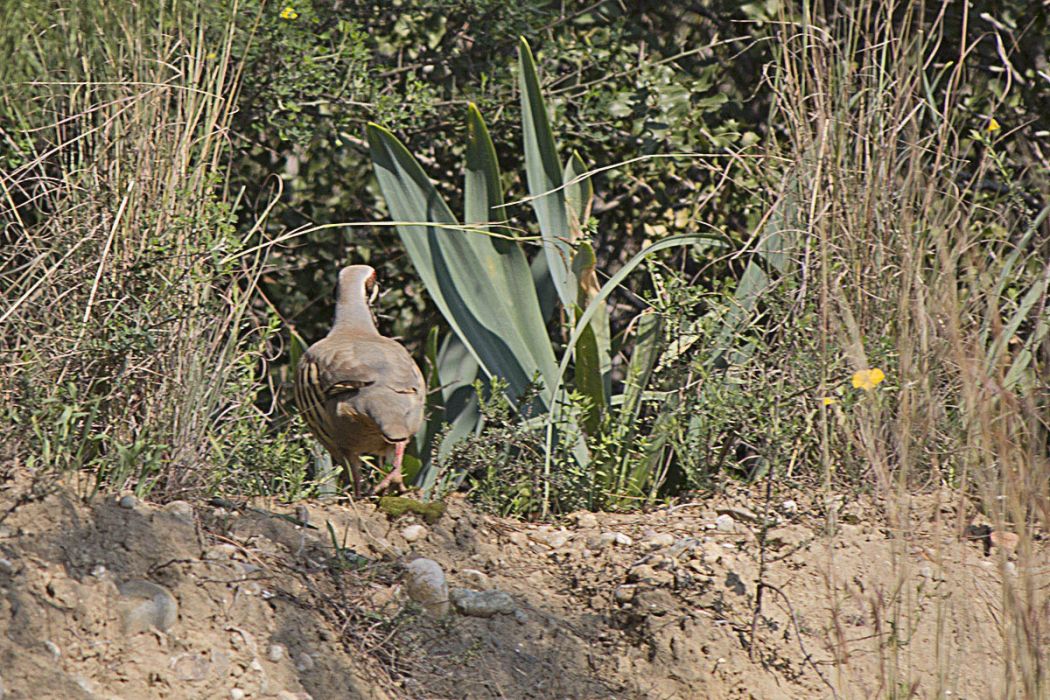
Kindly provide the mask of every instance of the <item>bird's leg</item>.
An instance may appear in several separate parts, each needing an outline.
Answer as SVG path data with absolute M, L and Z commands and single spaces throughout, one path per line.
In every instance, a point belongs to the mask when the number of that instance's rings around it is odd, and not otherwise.
M 403 477 L 401 471 L 401 467 L 407 441 L 403 441 L 394 444 L 394 469 L 375 487 L 375 493 L 380 494 L 389 488 L 392 484 L 396 484 L 399 491 L 404 491 Z
M 361 460 L 359 455 L 353 454 L 349 456 L 349 463 L 353 482 L 354 496 L 356 498 L 360 498 L 361 494 L 361 485 L 362 481 L 361 470 Z

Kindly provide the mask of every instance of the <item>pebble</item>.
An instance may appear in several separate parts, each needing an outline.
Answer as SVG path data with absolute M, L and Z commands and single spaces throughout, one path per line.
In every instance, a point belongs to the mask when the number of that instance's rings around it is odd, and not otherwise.
M 668 547 L 674 544 L 675 540 L 674 536 L 669 533 L 659 533 L 651 536 L 645 541 L 645 546 L 651 549 L 655 549 L 659 548 Z
M 780 507 L 781 511 L 786 515 L 792 516 L 797 514 L 799 509 L 798 505 L 796 501 L 792 499 L 788 499 L 783 502 Z
M 527 613 L 519 608 L 514 611 L 513 615 L 516 621 L 517 622 L 522 625 L 527 624 L 529 619 Z
M 280 644 L 271 644 L 268 649 L 267 658 L 272 662 L 279 662 L 285 655 L 285 647 Z
M 784 527 L 776 528 L 769 531 L 766 536 L 766 541 L 771 547 L 776 548 L 786 547 L 793 548 L 799 547 L 809 540 L 813 539 L 813 534 L 809 529 L 801 525 L 790 525 Z
M 419 604 L 431 615 L 437 617 L 442 617 L 449 612 L 449 594 L 445 574 L 439 564 L 433 560 L 425 558 L 419 558 L 407 564 L 405 568 L 405 589 L 410 599 Z
M 579 514 L 576 519 L 576 527 L 580 529 L 595 529 L 599 527 L 599 523 L 597 518 L 593 513 L 587 512 Z
M 614 599 L 620 603 L 630 603 L 634 598 L 636 590 L 635 586 L 625 586 L 618 586 L 614 592 Z
M 428 534 L 427 530 L 423 525 L 417 524 L 411 524 L 402 529 L 401 534 L 404 539 L 409 543 L 414 543 L 425 538 Z
M 230 688 L 229 694 L 230 700 L 242 700 L 246 697 L 245 693 L 242 689 L 238 688 Z
M 308 671 L 313 669 L 315 665 L 314 660 L 310 654 L 303 652 L 297 658 L 295 662 L 296 669 L 300 671 Z
M 715 529 L 721 532 L 731 533 L 736 531 L 736 525 L 734 519 L 728 514 L 722 514 L 717 517 L 715 521 Z
M 45 647 L 55 660 L 59 659 L 61 656 L 61 650 L 53 641 L 45 639 L 43 643 Z
M 512 614 L 516 609 L 513 599 L 509 594 L 498 590 L 491 590 L 481 592 L 463 588 L 455 588 L 450 591 L 449 596 L 457 611 L 466 616 L 479 617 L 491 617 L 497 614 Z
M 0 558 L 0 575 L 10 576 L 14 574 L 14 567 L 13 563 L 9 560 L 5 558 Z
M 178 612 L 178 604 L 175 598 L 167 589 L 150 581 L 133 579 L 122 584 L 117 588 L 123 600 L 118 602 L 118 610 L 122 621 L 124 633 L 127 637 L 152 628 L 165 633 L 176 623 Z
M 528 538 L 526 534 L 522 532 L 518 531 L 513 531 L 508 535 L 508 539 L 514 544 L 520 547 L 525 547 L 528 543 Z
M 758 521 L 758 517 L 754 512 L 749 509 L 741 507 L 728 507 L 724 508 L 717 508 L 716 511 L 719 515 L 727 515 L 737 521 L 753 523 Z
M 214 545 L 205 550 L 202 558 L 206 560 L 226 560 L 231 559 L 238 550 L 236 546 L 231 544 L 223 543 Z
M 126 509 L 131 509 L 135 508 L 138 503 L 138 499 L 134 495 L 128 494 L 121 497 L 118 502 L 119 507 Z
M 185 501 L 177 500 L 171 502 L 164 506 L 164 510 L 183 521 L 193 524 L 194 520 L 194 510 L 192 505 Z
M 460 572 L 460 577 L 466 584 L 475 589 L 482 590 L 486 590 L 491 587 L 489 577 L 483 572 L 477 569 L 465 569 Z
M 177 679 L 184 681 L 202 681 L 210 674 L 212 664 L 202 651 L 201 653 L 185 653 L 180 655 L 172 660 L 171 665 Z
M 631 569 L 628 575 L 629 580 L 633 582 L 642 582 L 649 583 L 660 586 L 671 585 L 674 583 L 674 576 L 672 572 L 662 569 L 656 569 L 646 564 L 642 564 Z
M 605 532 L 600 535 L 600 540 L 603 545 L 610 544 L 614 544 L 624 546 L 630 546 L 633 542 L 632 538 L 623 533 L 617 532 Z

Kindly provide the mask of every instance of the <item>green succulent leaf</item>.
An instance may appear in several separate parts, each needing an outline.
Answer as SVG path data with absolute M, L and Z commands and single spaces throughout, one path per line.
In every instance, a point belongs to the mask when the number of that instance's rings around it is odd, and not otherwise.
M 519 75 L 521 98 L 525 163 L 531 202 L 539 223 L 549 275 L 559 298 L 565 308 L 571 308 L 576 296 L 576 283 L 570 267 L 572 258 L 570 242 L 572 235 L 567 214 L 561 167 L 540 86 L 534 58 L 526 40 L 521 38 L 519 46 Z

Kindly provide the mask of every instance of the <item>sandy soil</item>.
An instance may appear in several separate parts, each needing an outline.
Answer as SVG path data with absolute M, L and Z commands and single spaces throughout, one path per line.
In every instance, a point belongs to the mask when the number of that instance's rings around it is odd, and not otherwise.
M 460 497 L 450 497 L 445 515 L 431 525 L 405 515 L 393 521 L 371 504 L 175 503 L 160 505 L 101 495 L 86 503 L 69 487 L 34 495 L 13 480 L 0 485 L 0 698 L 179 698 L 382 699 L 409 698 L 854 698 L 899 697 L 1003 698 L 1001 577 L 1018 575 L 1009 551 L 961 534 L 952 493 L 916 497 L 899 516 L 907 527 L 888 528 L 874 503 L 831 501 L 811 493 L 781 493 L 766 501 L 760 489 L 736 491 L 646 513 L 624 515 L 579 513 L 554 524 L 528 524 L 480 514 Z M 510 615 L 432 617 L 405 596 L 404 564 L 422 555 L 441 564 L 451 586 L 509 592 L 516 608 Z M 761 579 L 761 609 L 755 609 Z

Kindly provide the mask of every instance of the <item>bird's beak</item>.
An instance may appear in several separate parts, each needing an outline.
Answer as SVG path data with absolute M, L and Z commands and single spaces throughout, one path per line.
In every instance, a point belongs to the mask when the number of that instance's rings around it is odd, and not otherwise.
M 379 296 L 379 286 L 376 282 L 374 276 L 373 278 L 371 288 L 368 301 L 370 306 L 375 303 Z

